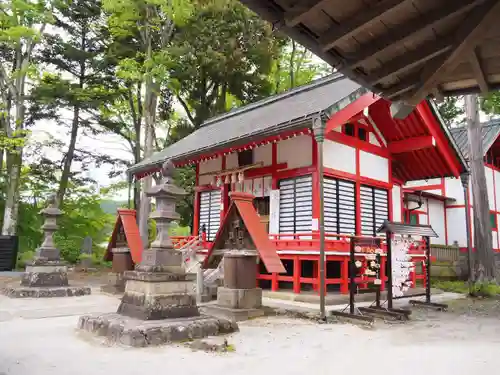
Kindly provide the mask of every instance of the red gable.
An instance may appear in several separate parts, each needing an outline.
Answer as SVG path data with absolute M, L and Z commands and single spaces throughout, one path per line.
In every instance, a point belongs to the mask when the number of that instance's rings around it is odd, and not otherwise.
M 204 263 L 204 268 L 215 268 L 222 258 L 222 254 L 216 254 L 216 250 L 220 250 L 225 249 L 225 243 L 229 235 L 229 230 L 231 222 L 237 217 L 241 218 L 256 249 L 268 272 L 285 273 L 286 271 L 277 253 L 275 245 L 269 240 L 269 236 L 260 220 L 256 210 L 253 205 L 254 196 L 247 193 L 235 192 L 231 192 L 230 195 L 232 202 L 208 253 Z
M 113 257 L 112 250 L 117 244 L 118 235 L 122 229 L 124 232 L 127 244 L 130 250 L 132 259 L 135 264 L 140 263 L 143 250 L 143 246 L 136 220 L 136 211 L 131 209 L 117 209 L 118 214 L 114 229 L 105 254 L 104 256 L 104 260 L 111 261 Z

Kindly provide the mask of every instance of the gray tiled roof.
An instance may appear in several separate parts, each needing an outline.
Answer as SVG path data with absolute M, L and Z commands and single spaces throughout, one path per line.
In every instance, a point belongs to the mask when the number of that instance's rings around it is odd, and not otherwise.
M 324 112 L 330 115 L 356 99 L 368 91 L 356 83 L 339 74 L 333 74 L 308 84 L 237 109 L 211 119 L 204 123 L 198 130 L 149 158 L 133 166 L 128 171 L 129 175 L 150 169 L 161 164 L 168 159 L 180 161 L 208 152 L 223 148 L 229 144 L 234 145 L 246 143 L 251 139 L 273 135 L 285 130 L 303 127 L 305 122 L 319 113 Z
M 489 149 L 493 144 L 500 134 L 500 119 L 492 120 L 482 123 L 482 133 L 483 149 L 485 155 Z M 465 126 L 454 128 L 450 128 L 450 131 L 456 143 L 464 156 L 466 160 L 469 160 L 468 139 L 467 127 Z

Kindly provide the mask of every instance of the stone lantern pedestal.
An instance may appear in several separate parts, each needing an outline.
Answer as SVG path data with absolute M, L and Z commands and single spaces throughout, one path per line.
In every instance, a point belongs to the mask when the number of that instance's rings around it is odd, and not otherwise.
M 182 253 L 174 249 L 168 234 L 168 229 L 171 221 L 179 219 L 179 215 L 175 211 L 177 199 L 186 193 L 172 182 L 173 164 L 167 161 L 162 168 L 163 181 L 147 192 L 148 196 L 156 198 L 156 211 L 149 216 L 156 222 L 157 236 L 151 247 L 143 252 L 141 263 L 136 265 L 134 271 L 124 271 L 126 283 L 124 295 L 116 313 L 79 317 L 78 328 L 101 336 L 105 336 L 112 341 L 131 346 L 145 346 L 200 338 L 212 335 L 229 333 L 238 329 L 236 324 L 226 320 L 200 315 L 193 290 L 194 281 L 187 276 L 182 265 Z
M 235 321 L 239 321 L 264 315 L 264 310 L 262 310 L 262 290 L 256 287 L 257 281 L 257 251 L 253 250 L 233 250 L 227 251 L 224 255 L 224 286 L 217 288 L 217 300 L 216 304 L 208 305 L 204 307 L 204 311 L 211 315 L 222 317 Z
M 5 288 L 2 292 L 8 296 L 14 298 L 21 298 L 32 297 L 30 298 L 77 296 L 87 295 L 91 293 L 90 287 L 80 286 L 70 286 L 68 282 L 67 269 L 66 263 L 60 260 L 60 252 L 54 245 L 53 234 L 58 228 L 56 220 L 62 213 L 57 207 L 55 194 L 49 198 L 49 206 L 40 212 L 46 218 L 42 229 L 44 232 L 44 240 L 41 246 L 37 249 L 33 261 L 26 265 L 26 268 L 22 278 L 20 286 L 13 286 Z

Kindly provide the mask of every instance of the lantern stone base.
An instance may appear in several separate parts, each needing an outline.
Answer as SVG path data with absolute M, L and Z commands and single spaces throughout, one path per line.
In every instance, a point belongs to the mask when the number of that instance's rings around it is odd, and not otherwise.
M 73 286 L 51 287 L 33 287 L 15 286 L 3 288 L 2 293 L 8 297 L 13 298 L 41 298 L 64 297 L 69 297 L 91 295 L 91 288 L 86 286 Z
M 115 313 L 113 314 L 91 315 L 80 316 L 78 323 L 78 329 L 92 334 L 99 337 L 105 337 L 110 343 L 136 347 L 140 347 L 153 346 L 178 342 L 182 342 L 211 336 L 227 334 L 238 331 L 238 327 L 236 323 L 227 320 L 206 316 L 201 316 L 186 318 L 158 320 L 154 321 L 146 321 L 128 317 Z
M 217 291 L 217 304 L 221 306 L 236 309 L 247 309 L 260 308 L 262 305 L 262 289 L 258 288 L 246 289 L 235 289 L 224 287 L 219 287 Z
M 59 297 L 80 296 L 92 294 L 90 287 L 83 286 L 69 286 L 66 263 L 59 261 L 49 261 L 41 259 L 36 259 L 26 266 L 26 269 L 22 276 L 20 286 L 11 286 L 2 290 L 2 294 L 12 298 L 42 298 Z
M 125 293 L 118 309 L 118 313 L 129 317 L 144 320 L 157 320 L 178 318 L 195 317 L 199 315 L 198 308 L 196 304 L 196 298 L 193 292 L 193 281 L 189 279 L 186 274 L 178 274 L 166 272 L 155 272 L 137 271 L 126 271 L 124 274 L 126 280 Z
M 25 287 L 55 287 L 68 286 L 67 266 L 64 262 L 56 261 L 47 261 L 43 262 L 39 260 L 36 260 L 27 265 L 21 280 L 21 285 Z
M 260 288 L 244 289 L 236 289 L 224 287 L 219 287 L 217 293 L 217 303 L 205 305 L 203 308 L 204 313 L 218 317 L 228 319 L 232 321 L 240 321 L 252 318 L 259 317 L 264 315 L 264 311 L 262 308 L 262 291 Z
M 124 278 L 123 272 L 112 272 L 108 273 L 108 283 L 104 285 L 101 286 L 101 291 L 105 293 L 116 294 L 122 294 L 125 292 L 125 288 L 126 282 Z

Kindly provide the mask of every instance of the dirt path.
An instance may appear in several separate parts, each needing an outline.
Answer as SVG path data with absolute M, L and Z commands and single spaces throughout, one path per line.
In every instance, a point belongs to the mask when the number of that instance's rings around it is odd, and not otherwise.
M 369 373 L 373 375 L 421 375 L 446 374 L 461 375 L 497 373 L 497 360 L 500 349 L 500 303 L 496 301 L 475 301 L 461 300 L 451 302 L 450 311 L 445 313 L 418 310 L 414 312 L 412 320 L 405 324 L 393 324 L 377 323 L 374 329 L 368 330 L 347 324 L 320 325 L 309 321 L 275 317 L 258 319 L 240 324 L 240 332 L 230 336 L 229 340 L 236 348 L 235 353 L 217 354 L 192 351 L 182 346 L 170 346 L 142 349 L 133 349 L 105 346 L 95 339 L 88 339 L 74 332 L 78 315 L 101 307 L 103 312 L 115 309 L 118 299 L 101 295 L 64 300 L 65 309 L 63 313 L 63 302 L 17 301 L 16 305 L 0 297 L 0 308 L 12 309 L 12 318 L 0 322 L 0 374 L 25 375 L 86 375 L 178 373 L 184 375 L 218 374 L 247 375 L 278 373 L 290 375 L 356 374 Z M 32 308 L 39 308 L 38 313 L 22 318 L 15 312 L 22 308 L 26 310 Z M 58 310 L 66 316 L 54 317 Z

